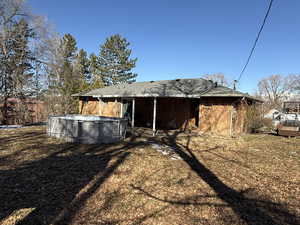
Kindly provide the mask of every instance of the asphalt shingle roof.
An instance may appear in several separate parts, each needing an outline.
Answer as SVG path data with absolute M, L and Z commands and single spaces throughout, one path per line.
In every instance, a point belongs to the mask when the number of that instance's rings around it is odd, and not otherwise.
M 211 81 L 200 78 L 195 79 L 187 79 L 165 80 L 160 81 L 138 82 L 133 83 L 129 84 L 121 84 L 92 90 L 88 92 L 75 94 L 72 96 L 87 96 L 107 98 L 110 97 L 179 97 L 190 98 L 211 97 L 246 97 L 250 99 L 259 100 L 249 95 L 226 87 L 217 85 Z

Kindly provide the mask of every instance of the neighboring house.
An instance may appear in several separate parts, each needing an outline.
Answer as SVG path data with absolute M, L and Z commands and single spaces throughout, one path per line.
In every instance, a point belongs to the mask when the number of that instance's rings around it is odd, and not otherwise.
M 273 119 L 277 118 L 280 114 L 281 112 L 279 110 L 275 109 L 271 109 L 269 112 L 264 115 L 264 118 L 269 119 Z
M 300 94 L 292 92 L 287 92 L 289 93 L 286 93 L 284 100 L 285 101 L 300 101 Z
M 275 130 L 276 128 L 280 122 L 280 121 L 282 117 L 282 112 L 276 109 L 271 109 L 269 112 L 264 115 L 264 118 L 267 119 L 272 120 L 272 125 Z
M 197 129 L 202 132 L 207 132 L 225 135 L 232 135 L 242 133 L 246 131 L 246 105 L 262 101 L 244 93 L 213 83 L 212 81 L 199 78 L 200 79 L 183 79 L 143 82 L 139 82 L 128 84 L 121 84 L 93 90 L 85 93 L 79 93 L 72 96 L 79 97 L 79 110 L 81 114 L 90 115 L 96 115 L 112 117 L 128 117 L 132 126 L 145 127 L 151 127 L 154 132 L 158 129 Z

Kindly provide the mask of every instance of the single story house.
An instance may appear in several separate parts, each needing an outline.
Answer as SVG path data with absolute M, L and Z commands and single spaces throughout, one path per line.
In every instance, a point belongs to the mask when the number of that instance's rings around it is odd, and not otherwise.
M 95 115 L 113 117 L 128 117 L 132 127 L 152 127 L 154 135 L 157 129 L 197 129 L 202 132 L 208 132 L 223 135 L 233 135 L 242 133 L 246 131 L 246 106 L 261 101 L 247 94 L 225 87 L 206 79 L 199 78 L 195 79 L 182 79 L 144 82 L 127 83 L 96 89 L 83 93 L 74 94 L 73 97 L 79 97 L 79 113 L 86 115 Z

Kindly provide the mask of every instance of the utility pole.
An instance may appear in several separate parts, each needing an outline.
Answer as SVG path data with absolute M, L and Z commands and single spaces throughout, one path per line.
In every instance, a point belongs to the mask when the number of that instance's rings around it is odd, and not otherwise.
M 236 90 L 236 85 L 238 81 L 236 80 L 234 80 L 233 83 L 233 89 Z

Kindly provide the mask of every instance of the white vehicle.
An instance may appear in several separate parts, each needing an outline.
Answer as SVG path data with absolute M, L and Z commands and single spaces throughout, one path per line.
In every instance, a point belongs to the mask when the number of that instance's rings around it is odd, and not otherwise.
M 273 124 L 278 134 L 284 136 L 300 136 L 300 102 L 298 101 L 291 101 L 287 102 L 284 102 L 282 112 L 277 115 L 274 115 L 273 120 Z

